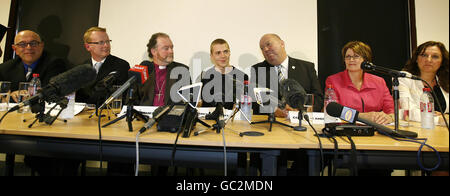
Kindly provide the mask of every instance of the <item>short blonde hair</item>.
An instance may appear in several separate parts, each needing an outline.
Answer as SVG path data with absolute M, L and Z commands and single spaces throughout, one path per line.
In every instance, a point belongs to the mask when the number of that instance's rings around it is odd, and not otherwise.
M 84 34 L 83 40 L 85 44 L 86 43 L 87 43 L 91 41 L 90 38 L 90 37 L 92 33 L 92 32 L 96 31 L 105 32 L 106 34 L 106 28 L 98 27 L 92 27 L 88 29 Z
M 213 51 L 213 46 L 215 45 L 222 44 L 226 44 L 229 50 L 230 48 L 230 47 L 226 40 L 220 38 L 215 40 L 211 43 L 210 48 L 210 52 L 212 55 Z

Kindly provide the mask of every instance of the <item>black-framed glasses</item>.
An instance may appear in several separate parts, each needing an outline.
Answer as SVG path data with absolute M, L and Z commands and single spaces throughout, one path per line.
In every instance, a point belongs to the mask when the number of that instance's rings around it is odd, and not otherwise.
M 20 42 L 14 45 L 19 47 L 22 48 L 26 48 L 28 45 L 33 48 L 37 47 L 42 43 L 38 41 L 33 41 L 29 42 Z
M 92 42 L 88 42 L 88 44 L 102 45 L 100 46 L 102 46 L 106 44 L 108 45 L 111 44 L 112 40 L 106 40 L 106 41 Z

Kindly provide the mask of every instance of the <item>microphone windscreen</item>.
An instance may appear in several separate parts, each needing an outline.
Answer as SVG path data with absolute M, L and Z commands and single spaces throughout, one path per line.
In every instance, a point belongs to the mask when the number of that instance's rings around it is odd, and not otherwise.
M 343 108 L 343 106 L 335 102 L 331 102 L 327 104 L 326 110 L 327 114 L 333 117 L 335 117 L 340 118 Z
M 366 70 L 372 70 L 374 68 L 373 64 L 367 61 L 363 61 L 361 64 L 361 69 Z
M 82 64 L 84 65 L 79 65 L 50 79 L 49 85 L 57 89 L 57 94 L 60 96 L 65 96 L 89 84 L 95 80 L 97 74 L 94 68 L 89 64 Z
M 129 69 L 128 74 L 129 78 L 132 78 L 130 77 L 135 76 L 138 81 L 138 83 L 143 84 L 145 83 L 149 76 L 148 75 L 148 68 L 147 66 L 139 65 L 135 65 L 134 67 Z
M 280 82 L 281 93 L 282 97 L 286 100 L 287 104 L 288 104 L 294 108 L 298 109 L 303 107 L 303 104 L 307 94 L 305 90 L 296 80 L 290 79 L 285 79 Z

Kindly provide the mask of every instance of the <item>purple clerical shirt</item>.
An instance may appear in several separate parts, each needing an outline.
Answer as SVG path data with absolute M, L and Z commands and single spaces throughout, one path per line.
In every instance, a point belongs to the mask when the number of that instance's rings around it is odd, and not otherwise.
M 153 106 L 164 106 L 165 104 L 164 102 L 165 98 L 166 80 L 167 68 L 161 69 L 160 70 L 160 66 L 155 64 L 154 67 L 155 65 L 156 82 L 154 92 Z

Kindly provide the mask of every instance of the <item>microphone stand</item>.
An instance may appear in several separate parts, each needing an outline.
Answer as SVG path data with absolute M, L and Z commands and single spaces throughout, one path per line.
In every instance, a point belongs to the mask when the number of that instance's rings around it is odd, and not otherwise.
M 302 126 L 303 115 L 303 111 L 301 108 L 298 112 L 299 126 L 296 126 L 292 128 L 296 131 L 306 131 L 307 129 L 307 128 Z
M 45 111 L 45 102 L 43 101 L 39 103 L 34 104 L 32 107 L 32 112 L 36 111 L 37 113 L 35 118 L 37 118 L 27 127 L 31 128 L 39 119 L 39 122 L 44 122 L 49 125 L 52 125 L 54 122 L 65 108 L 67 108 L 68 101 L 65 97 L 56 102 L 55 106 L 53 106 L 46 114 Z M 56 116 L 51 116 L 51 112 L 59 105 L 61 109 L 60 110 L 57 114 Z M 66 120 L 60 120 L 65 123 L 68 121 Z M 23 121 L 26 122 L 26 120 Z
M 268 114 L 268 119 L 267 121 L 253 122 L 250 124 L 255 124 L 270 123 L 270 125 L 268 131 L 271 132 L 272 130 L 273 123 L 274 123 L 290 128 L 294 128 L 294 127 L 280 122 L 276 120 L 275 113 L 275 109 L 274 107 L 273 112 L 272 112 Z
M 141 120 L 146 121 L 148 120 L 148 117 L 147 117 L 140 112 L 134 109 L 134 99 L 133 95 L 134 89 L 132 88 L 131 87 L 128 93 L 128 101 L 126 114 L 123 115 L 117 118 L 110 122 L 109 122 L 102 126 L 104 128 L 117 122 L 125 118 L 126 118 L 127 124 L 128 124 L 129 132 L 133 132 L 133 129 L 132 122 L 136 116 L 138 118 Z

